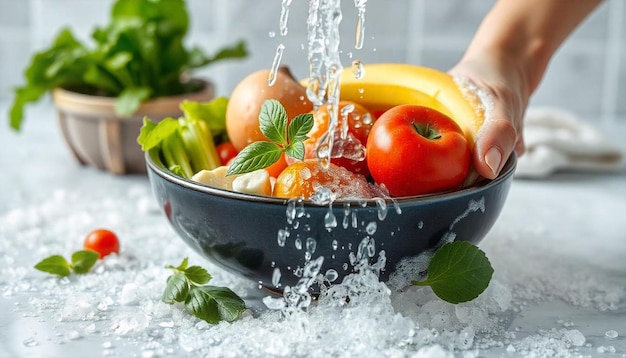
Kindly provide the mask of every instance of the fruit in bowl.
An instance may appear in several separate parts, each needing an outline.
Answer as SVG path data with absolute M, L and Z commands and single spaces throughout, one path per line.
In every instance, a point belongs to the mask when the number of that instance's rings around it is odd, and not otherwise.
M 457 158 L 461 174 L 456 174 L 452 184 L 418 193 L 400 193 L 396 196 L 377 182 L 374 166 L 369 166 L 372 176 L 355 173 L 330 161 L 327 171 L 320 168 L 318 163 L 306 158 L 305 142 L 314 125 L 315 117 L 308 112 L 290 117 L 277 101 L 264 99 L 257 124 L 265 138 L 252 141 L 227 165 L 192 169 L 193 175 L 185 174 L 169 161 L 177 155 L 168 154 L 168 135 L 179 132 L 174 128 L 165 135 L 155 126 L 145 125 L 140 142 L 146 143 L 148 137 L 160 138 L 145 146 L 149 178 L 156 198 L 174 229 L 187 244 L 205 257 L 227 269 L 254 280 L 270 291 L 281 292 L 285 286 L 293 286 L 311 274 L 310 263 L 317 264 L 313 272 L 318 284 L 309 288 L 319 292 L 319 284 L 340 282 L 345 276 L 361 268 L 363 260 L 379 270 L 380 280 L 388 280 L 402 262 L 434 249 L 451 240 L 465 241 L 476 244 L 485 236 L 495 222 L 505 202 L 515 166 L 515 157 L 511 157 L 497 179 L 473 181 L 471 185 L 462 184 L 471 173 L 468 163 L 474 136 L 484 116 L 460 90 L 449 76 L 429 69 L 399 65 L 373 65 L 373 69 L 400 67 L 413 74 L 427 77 L 434 73 L 437 78 L 411 82 L 414 87 L 394 78 L 380 78 L 375 82 L 368 82 L 368 73 L 377 74 L 366 65 L 363 87 L 358 89 L 356 80 L 345 79 L 341 86 L 342 100 L 355 102 L 373 113 L 384 113 L 377 118 L 383 123 L 386 116 L 393 117 L 397 106 L 409 104 L 442 120 L 454 135 L 456 144 L 447 146 L 461 148 Z M 294 158 L 278 175 L 267 172 L 264 168 L 286 157 Z M 377 132 L 375 119 L 364 145 L 367 149 Z M 469 112 L 473 113 L 471 121 L 457 122 Z M 213 141 L 223 137 L 223 133 L 210 132 Z M 336 181 L 339 189 L 347 188 L 356 190 L 330 190 Z M 179 148 L 186 148 L 184 136 L 177 136 L 182 143 Z M 395 156 L 393 149 L 380 157 Z M 440 160 L 442 166 L 449 166 L 449 160 Z M 396 95 L 382 97 L 386 90 Z M 222 105 L 222 116 L 229 112 Z M 224 118 L 227 127 L 232 119 Z M 235 105 L 231 98 L 227 106 Z M 416 133 L 427 141 L 433 140 Z M 403 164 L 411 168 L 412 162 Z M 269 196 L 268 185 L 273 188 Z

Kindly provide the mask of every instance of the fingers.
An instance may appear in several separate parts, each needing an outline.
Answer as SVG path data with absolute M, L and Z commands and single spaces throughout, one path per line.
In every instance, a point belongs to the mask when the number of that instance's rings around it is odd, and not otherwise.
M 484 124 L 477 136 L 474 151 L 474 165 L 477 172 L 484 177 L 491 179 L 496 177 L 513 151 L 520 151 L 520 155 L 524 150 L 524 144 L 520 136 L 518 139 L 518 131 L 509 119 L 501 116 L 497 117 L 493 117 Z

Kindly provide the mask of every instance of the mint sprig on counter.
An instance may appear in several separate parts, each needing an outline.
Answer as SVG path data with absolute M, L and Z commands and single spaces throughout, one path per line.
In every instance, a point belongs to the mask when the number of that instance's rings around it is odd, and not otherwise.
M 289 156 L 300 160 L 304 160 L 305 150 L 304 141 L 308 139 L 307 135 L 313 127 L 314 122 L 312 113 L 299 114 L 289 121 L 285 108 L 279 101 L 273 99 L 264 101 L 259 116 L 259 130 L 270 140 L 253 142 L 244 148 L 233 160 L 227 171 L 227 175 L 242 174 L 265 168 L 277 162 L 283 153 Z
M 37 263 L 34 267 L 38 270 L 44 272 L 57 275 L 62 277 L 69 276 L 73 272 L 77 274 L 85 274 L 92 268 L 99 258 L 99 254 L 97 252 L 89 250 L 80 250 L 73 253 L 69 262 L 62 255 L 53 255 L 46 258 Z
M 188 266 L 188 258 L 185 258 L 179 266 L 175 267 L 171 265 L 165 266 L 175 272 L 167 278 L 167 283 L 162 298 L 165 303 L 172 304 L 179 302 L 183 303 L 188 311 L 195 316 L 212 324 L 216 324 L 222 321 L 231 322 L 239 318 L 246 308 L 243 300 L 228 288 L 206 285 L 212 278 L 205 268 L 198 266 Z
M 454 304 L 470 301 L 476 298 L 488 287 L 494 271 L 485 253 L 473 244 L 463 241 L 456 241 L 444 245 L 436 250 L 428 266 L 428 278 L 424 281 L 412 281 L 411 285 L 422 286 L 430 286 L 435 294 L 441 299 Z

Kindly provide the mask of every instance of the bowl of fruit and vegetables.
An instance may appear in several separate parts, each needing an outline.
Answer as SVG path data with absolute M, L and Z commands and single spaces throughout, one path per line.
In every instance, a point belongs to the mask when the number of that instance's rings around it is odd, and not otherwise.
M 476 178 L 472 169 L 470 155 L 476 134 L 485 118 L 478 101 L 461 90 L 449 75 L 432 69 L 411 65 L 375 64 L 366 66 L 364 78 L 357 80 L 348 74 L 341 76 L 340 101 L 315 108 L 307 98 L 305 86 L 284 69 L 278 72 L 275 84 L 267 85 L 269 70 L 262 70 L 244 77 L 228 99 L 219 98 L 211 102 L 188 104 L 184 117 L 167 119 L 156 124 L 146 118 L 139 141 L 146 154 L 149 178 L 157 201 L 172 226 L 186 244 L 214 263 L 257 282 L 266 289 L 277 292 L 306 282 L 306 289 L 316 292 L 342 280 L 354 271 L 371 270 L 385 282 L 402 266 L 424 253 L 432 253 L 452 242 L 476 244 L 488 233 L 503 208 L 515 168 L 515 157 L 510 158 L 498 177 L 492 180 Z M 205 148 L 220 160 L 220 166 L 209 165 L 203 160 Z M 332 153 L 321 150 L 320 143 L 332 136 Z M 334 126 L 331 120 L 333 107 L 338 113 Z

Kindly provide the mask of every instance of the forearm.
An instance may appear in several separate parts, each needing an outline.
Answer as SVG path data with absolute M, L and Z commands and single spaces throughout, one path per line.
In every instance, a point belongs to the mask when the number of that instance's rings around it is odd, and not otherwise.
M 499 0 L 484 19 L 466 53 L 463 59 L 470 59 L 483 56 L 487 54 L 509 64 L 513 63 L 525 76 L 525 85 L 527 97 L 536 89 L 553 54 L 567 37 L 602 0 Z

